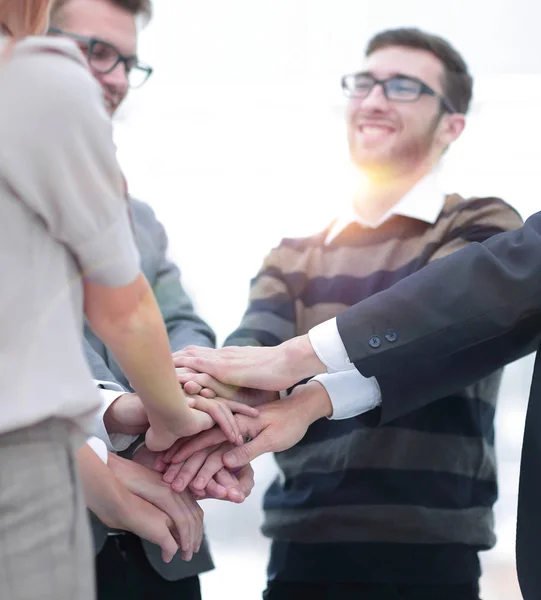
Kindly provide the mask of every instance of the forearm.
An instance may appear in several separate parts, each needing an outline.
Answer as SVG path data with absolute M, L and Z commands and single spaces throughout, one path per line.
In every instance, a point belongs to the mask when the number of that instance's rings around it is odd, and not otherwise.
M 110 348 L 119 364 L 149 412 L 163 419 L 171 418 L 177 420 L 189 414 L 182 390 L 178 384 L 172 362 L 170 349 L 163 320 L 149 284 L 140 296 L 137 304 L 127 315 L 123 315 L 97 332 L 106 345 Z
M 124 490 L 105 463 L 99 457 L 86 443 L 77 453 L 78 466 L 81 477 L 84 494 L 87 507 L 94 512 L 99 519 L 107 526 L 118 528 L 121 522 L 121 517 L 125 500 Z

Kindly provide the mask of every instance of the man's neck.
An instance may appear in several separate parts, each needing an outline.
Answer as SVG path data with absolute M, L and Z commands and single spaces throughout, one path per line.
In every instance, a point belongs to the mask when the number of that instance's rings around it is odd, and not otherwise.
M 381 173 L 363 173 L 362 182 L 354 196 L 353 205 L 356 213 L 360 219 L 369 223 L 376 223 L 390 210 L 422 179 L 432 171 L 433 165 L 426 166 L 411 172 L 400 175 L 393 175 Z

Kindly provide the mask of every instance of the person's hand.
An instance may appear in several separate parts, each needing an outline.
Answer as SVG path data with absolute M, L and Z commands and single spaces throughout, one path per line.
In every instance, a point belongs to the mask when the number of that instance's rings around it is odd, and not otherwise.
M 236 401 L 246 405 L 255 407 L 265 403 L 278 399 L 279 395 L 274 391 L 258 390 L 250 388 L 234 386 L 226 384 L 206 373 L 199 373 L 191 369 L 185 367 L 181 367 L 176 369 L 178 381 L 182 385 L 185 392 L 192 395 L 196 394 L 208 398 L 213 398 L 217 396 L 222 398 Z
M 169 563 L 178 550 L 180 541 L 174 522 L 168 515 L 152 504 L 131 492 L 116 478 L 112 472 L 86 443 L 82 448 L 77 451 L 77 459 L 87 506 L 106 525 L 112 528 L 130 531 L 143 538 L 161 547 L 163 560 Z
M 149 426 L 148 415 L 139 397 L 133 393 L 125 393 L 118 397 L 109 407 L 106 411 L 103 418 L 104 424 L 108 433 L 119 433 L 131 435 L 138 435 L 146 432 Z
M 153 451 L 165 450 L 171 447 L 177 439 L 191 436 L 211 428 L 216 424 L 224 433 L 226 439 L 236 444 L 242 444 L 243 439 L 236 419 L 235 414 L 254 418 L 258 413 L 257 409 L 245 405 L 237 402 L 216 397 L 211 399 L 196 395 L 185 397 L 190 408 L 187 417 L 180 423 L 176 424 L 172 423 L 160 424 L 160 429 L 155 426 L 151 417 L 151 427 L 147 430 L 145 441 L 147 447 Z
M 260 455 L 267 452 L 278 452 L 288 449 L 300 441 L 311 423 L 318 419 L 332 414 L 332 405 L 324 387 L 317 382 L 312 381 L 297 388 L 286 398 L 260 406 L 259 417 L 252 419 L 239 415 L 237 417 L 242 433 L 252 439 L 242 446 L 231 448 L 220 457 L 224 465 L 230 470 L 237 469 L 251 462 Z M 174 463 L 183 463 L 196 453 L 209 448 L 215 450 L 217 445 L 224 442 L 223 432 L 216 428 L 196 436 L 184 444 L 172 455 L 167 457 Z M 195 477 L 198 482 L 196 488 L 204 490 L 216 465 L 214 456 L 207 470 L 203 464 Z M 206 456 L 213 456 L 213 451 Z
M 253 487 L 253 477 L 251 482 L 246 478 L 242 481 L 223 467 L 209 482 L 204 492 L 191 490 L 196 499 L 216 499 L 225 500 L 236 503 L 242 503 Z M 164 481 L 171 484 L 173 489 L 177 491 L 185 489 L 184 478 L 190 481 L 189 476 L 182 474 L 177 478 L 184 465 L 183 463 L 171 464 L 169 460 L 165 462 L 166 455 L 170 453 L 171 449 L 167 452 L 154 453 L 143 447 L 133 459 L 158 472 L 166 474 Z M 182 444 L 193 438 L 183 438 L 175 443 L 172 448 L 178 450 Z
M 277 391 L 286 389 L 306 378 L 327 370 L 314 351 L 307 335 L 287 341 L 275 347 L 227 347 L 219 349 L 212 349 L 204 347 L 190 346 L 173 354 L 175 367 L 186 367 L 202 373 L 206 373 L 224 383 L 256 389 Z
M 124 459 L 114 454 L 110 454 L 108 465 L 111 470 L 124 486 L 134 494 L 154 505 L 170 517 L 176 529 L 175 537 L 182 551 L 183 560 L 191 560 L 193 553 L 199 550 L 203 537 L 203 512 L 189 491 L 181 493 L 175 493 L 170 486 L 163 482 L 160 474 L 134 461 Z
M 253 471 L 246 471 L 240 470 L 236 473 L 232 473 L 224 467 L 221 457 L 235 446 L 227 442 L 201 450 L 190 457 L 184 462 L 171 464 L 171 457 L 178 453 L 182 446 L 190 440 L 180 440 L 164 455 L 160 456 L 154 467 L 164 472 L 164 481 L 169 484 L 176 491 L 182 491 L 188 487 L 198 499 L 211 498 L 227 500 L 236 503 L 242 503 L 253 488 Z M 208 475 L 206 485 L 202 487 L 194 479 L 201 469 Z
M 240 504 L 250 495 L 255 483 L 253 467 L 249 464 L 232 472 L 225 468 L 220 469 L 215 476 L 203 491 L 194 490 L 191 488 L 194 495 L 198 500 L 207 499 L 218 499 Z M 219 484 L 227 489 L 227 494 L 223 497 L 218 497 L 214 494 L 212 485 L 213 481 L 219 482 Z

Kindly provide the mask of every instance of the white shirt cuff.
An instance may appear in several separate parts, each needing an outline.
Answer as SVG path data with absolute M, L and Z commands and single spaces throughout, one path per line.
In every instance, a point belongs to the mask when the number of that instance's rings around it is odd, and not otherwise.
M 107 448 L 104 442 L 100 439 L 96 437 L 90 437 L 87 441 L 87 443 L 103 462 L 106 464 L 108 463 L 108 453 Z
M 102 386 L 100 392 L 102 400 L 102 404 L 98 412 L 95 417 L 95 422 L 94 431 L 95 435 L 103 441 L 109 451 L 118 452 L 127 449 L 137 438 L 137 436 L 119 433 L 108 433 L 105 427 L 104 420 L 105 413 L 114 401 L 127 392 L 118 384 L 113 382 L 101 381 L 95 380 L 96 385 Z
M 316 375 L 313 379 L 325 387 L 330 398 L 334 413 L 328 419 L 337 420 L 352 418 L 375 408 L 381 403 L 381 391 L 375 377 L 366 378 L 355 369 L 329 374 Z
M 351 370 L 355 368 L 349 359 L 348 355 L 338 330 L 336 318 L 334 318 L 318 325 L 310 330 L 308 334 L 312 346 L 316 354 L 322 363 L 326 365 L 328 373 Z

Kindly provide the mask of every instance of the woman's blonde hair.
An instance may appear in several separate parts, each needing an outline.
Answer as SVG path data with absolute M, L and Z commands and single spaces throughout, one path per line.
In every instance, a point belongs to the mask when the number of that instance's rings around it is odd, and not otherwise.
M 0 22 L 6 25 L 9 29 L 11 34 L 17 38 L 33 35 L 44 34 L 48 21 L 52 0 L 0 0 Z

